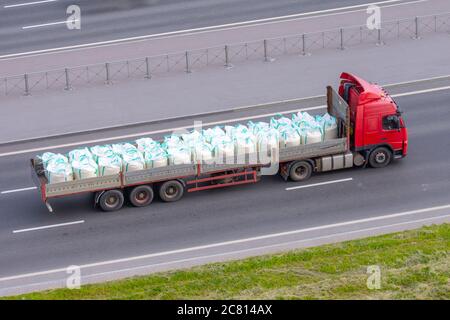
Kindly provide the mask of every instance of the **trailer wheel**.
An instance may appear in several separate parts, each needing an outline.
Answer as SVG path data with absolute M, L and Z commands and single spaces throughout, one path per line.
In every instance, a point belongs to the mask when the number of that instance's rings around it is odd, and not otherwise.
M 184 188 L 182 184 L 178 181 L 177 180 L 173 180 L 171 181 L 167 181 L 162 184 L 159 188 L 159 194 L 161 199 L 165 202 L 174 202 L 180 200 L 184 193 Z
M 312 167 L 310 163 L 306 161 L 298 161 L 291 165 L 289 171 L 289 176 L 292 181 L 300 182 L 309 179 L 312 173 Z
M 124 203 L 124 198 L 123 193 L 119 190 L 110 190 L 106 191 L 101 195 L 99 200 L 99 204 L 102 210 L 107 212 L 116 211 L 122 208 L 122 207 Z
M 381 168 L 385 167 L 391 162 L 392 158 L 392 152 L 388 149 L 385 147 L 380 147 L 375 149 L 370 153 L 369 160 L 370 165 L 374 168 Z
M 142 207 L 150 205 L 153 200 L 154 196 L 153 188 L 147 185 L 140 185 L 142 186 L 137 186 L 133 188 L 129 194 L 129 200 L 132 205 L 136 207 Z

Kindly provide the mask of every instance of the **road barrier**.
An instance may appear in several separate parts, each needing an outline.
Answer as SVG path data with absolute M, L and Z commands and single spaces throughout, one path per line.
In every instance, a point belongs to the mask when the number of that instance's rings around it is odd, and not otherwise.
M 382 45 L 392 40 L 399 39 L 418 39 L 426 34 L 433 33 L 450 33 L 450 12 L 437 15 L 420 16 L 412 18 L 383 22 L 380 29 L 369 30 L 366 25 L 344 27 L 323 31 L 261 40 L 220 46 L 129 60 L 112 62 L 106 62 L 102 64 L 88 65 L 0 78 L 3 85 L 0 94 L 7 95 L 21 94 L 28 95 L 35 91 L 51 89 L 68 90 L 75 88 L 103 84 L 109 84 L 128 79 L 151 79 L 156 75 L 173 72 L 183 72 L 190 73 L 193 69 L 209 66 L 224 66 L 228 68 L 245 61 L 254 60 L 269 62 L 280 56 L 287 55 L 308 55 L 320 50 L 327 49 L 343 50 L 347 47 L 363 44 L 371 44 Z

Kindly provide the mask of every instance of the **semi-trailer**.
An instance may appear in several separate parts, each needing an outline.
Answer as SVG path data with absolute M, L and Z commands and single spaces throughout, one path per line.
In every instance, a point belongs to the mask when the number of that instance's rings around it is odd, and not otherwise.
M 215 162 L 197 160 L 189 164 L 170 164 L 164 167 L 154 168 L 57 183 L 50 183 L 46 177 L 42 160 L 38 157 L 31 159 L 31 170 L 33 179 L 49 211 L 54 212 L 49 200 L 83 193 L 94 193 L 94 204 L 106 212 L 120 210 L 126 201 L 136 207 L 144 207 L 150 205 L 157 193 L 163 202 L 172 202 L 180 200 L 185 193 L 259 182 L 267 168 L 271 168 L 285 180 L 306 181 L 312 173 L 366 166 L 381 168 L 387 166 L 392 160 L 406 157 L 408 148 L 408 134 L 401 112 L 392 97 L 381 87 L 348 73 L 341 73 L 338 91 L 334 90 L 331 86 L 327 87 L 327 112 L 337 119 L 337 138 L 325 140 L 321 142 L 288 147 L 282 147 L 270 151 L 270 157 L 263 157 L 257 152 Z

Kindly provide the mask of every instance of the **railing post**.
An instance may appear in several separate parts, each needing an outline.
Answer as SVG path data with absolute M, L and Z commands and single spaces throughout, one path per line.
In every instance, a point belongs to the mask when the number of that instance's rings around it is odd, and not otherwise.
M 264 54 L 264 60 L 265 62 L 269 62 L 267 47 L 267 40 L 263 40 Z
M 186 73 L 191 73 L 189 62 L 189 54 L 187 50 L 185 53 L 185 55 L 186 69 Z
M 344 29 L 342 28 L 340 28 L 340 49 L 342 50 L 346 49 L 344 47 Z
M 381 26 L 377 29 L 378 35 L 378 40 L 377 45 L 381 46 L 382 45 L 383 45 L 382 37 L 382 33 Z
M 305 34 L 302 34 L 302 55 L 306 55 L 306 43 Z
M 149 59 L 147 56 L 145 59 L 146 71 L 146 73 L 145 78 L 147 79 L 151 79 L 150 68 Z
M 225 66 L 226 68 L 230 68 L 233 66 L 230 64 L 229 55 L 229 49 L 228 45 L 225 45 L 224 49 L 225 55 Z
M 415 34 L 414 39 L 419 39 L 419 18 L 416 16 L 414 20 L 415 20 Z
M 72 89 L 71 88 L 70 85 L 69 70 L 68 68 L 65 68 L 65 88 L 63 89 L 68 90 Z
M 110 84 L 111 83 L 110 72 L 110 63 L 105 63 L 106 77 L 106 84 Z
M 30 91 L 29 84 L 28 74 L 24 74 L 24 78 L 25 90 L 24 95 L 26 95 L 26 96 L 30 95 Z

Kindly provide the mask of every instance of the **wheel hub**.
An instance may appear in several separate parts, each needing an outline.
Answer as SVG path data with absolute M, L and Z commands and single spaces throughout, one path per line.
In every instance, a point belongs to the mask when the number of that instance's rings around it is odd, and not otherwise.
M 386 160 L 386 155 L 384 153 L 380 152 L 376 154 L 375 159 L 377 163 L 384 163 Z

